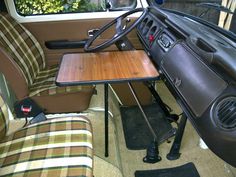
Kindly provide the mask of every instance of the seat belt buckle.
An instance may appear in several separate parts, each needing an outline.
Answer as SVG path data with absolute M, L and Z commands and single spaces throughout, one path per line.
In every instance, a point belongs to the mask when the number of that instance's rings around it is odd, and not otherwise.
M 21 107 L 21 111 L 22 111 L 24 115 L 28 115 L 32 110 L 32 106 L 28 106 L 22 105 Z

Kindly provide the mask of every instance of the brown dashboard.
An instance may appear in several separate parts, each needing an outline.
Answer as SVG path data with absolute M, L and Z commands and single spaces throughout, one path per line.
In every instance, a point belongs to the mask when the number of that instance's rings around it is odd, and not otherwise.
M 236 86 L 235 82 L 236 78 L 236 42 L 215 30 L 186 16 L 181 16 L 170 12 L 152 7 L 150 7 L 149 12 L 137 28 L 138 35 L 147 53 L 152 59 L 160 73 L 162 73 L 162 77 L 168 87 L 173 94 L 199 134 L 213 152 L 233 166 L 236 166 Z

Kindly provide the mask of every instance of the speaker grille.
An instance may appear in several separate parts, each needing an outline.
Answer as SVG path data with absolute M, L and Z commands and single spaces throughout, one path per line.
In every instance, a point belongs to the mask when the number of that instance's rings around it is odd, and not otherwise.
M 228 130 L 235 129 L 236 127 L 236 97 L 229 97 L 220 101 L 216 106 L 214 111 L 215 115 L 214 117 L 216 121 L 218 126 L 220 126 L 220 127 Z

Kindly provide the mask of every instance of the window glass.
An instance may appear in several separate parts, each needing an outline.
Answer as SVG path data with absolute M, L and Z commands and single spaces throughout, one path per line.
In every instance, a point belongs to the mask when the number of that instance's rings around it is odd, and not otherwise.
M 228 3 L 222 3 L 225 1 L 219 0 L 206 0 L 208 1 L 202 0 L 166 0 L 162 6 L 163 8 L 175 10 L 192 15 L 193 16 L 199 17 L 207 21 L 219 26 L 236 34 L 236 14 L 235 7 L 233 1 L 228 1 Z M 227 12 L 230 11 L 235 14 L 231 14 Z
M 47 14 L 65 13 L 78 12 L 87 12 L 100 11 L 104 11 L 105 7 L 105 1 L 103 0 L 15 0 L 15 4 L 17 12 L 22 15 L 26 15 Z
M 216 24 L 218 22 L 220 11 L 212 9 L 208 9 L 207 7 L 199 5 L 202 3 L 206 2 L 207 1 L 201 0 L 194 0 L 196 1 L 188 0 L 168 0 L 170 1 L 165 1 L 165 3 L 163 5 L 164 8 L 175 10 L 189 14 L 195 16 L 200 16 L 204 19 L 208 21 L 210 21 Z M 210 3 L 216 3 L 220 4 L 222 0 L 208 0 L 207 2 Z
M 24 16 L 31 15 L 39 15 L 52 14 L 73 13 L 94 12 L 100 12 L 109 10 L 107 8 L 111 10 L 122 10 L 131 9 L 136 7 L 136 1 L 138 0 L 14 0 L 16 8 L 17 13 L 20 14 Z
M 107 2 L 111 5 L 110 10 L 125 10 L 134 9 L 136 7 L 137 3 L 137 1 L 135 0 L 111 0 Z

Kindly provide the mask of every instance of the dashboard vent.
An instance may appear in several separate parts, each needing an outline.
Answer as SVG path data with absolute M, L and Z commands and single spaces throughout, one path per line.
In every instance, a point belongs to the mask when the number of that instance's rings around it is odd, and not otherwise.
M 145 26 L 142 32 L 143 35 L 147 35 L 148 32 L 153 24 L 153 20 L 152 20 L 148 21 L 148 22 Z
M 143 29 L 146 24 L 148 20 L 148 18 L 145 18 L 141 23 L 139 28 L 141 29 L 139 30 L 143 30 Z
M 215 115 L 214 117 L 217 124 L 219 126 L 222 128 L 229 130 L 234 129 L 236 128 L 236 97 L 227 97 L 219 102 L 216 106 L 214 111 Z
M 155 35 L 156 31 L 157 31 L 157 27 L 155 26 L 153 26 L 150 31 L 149 34 L 150 35 Z

